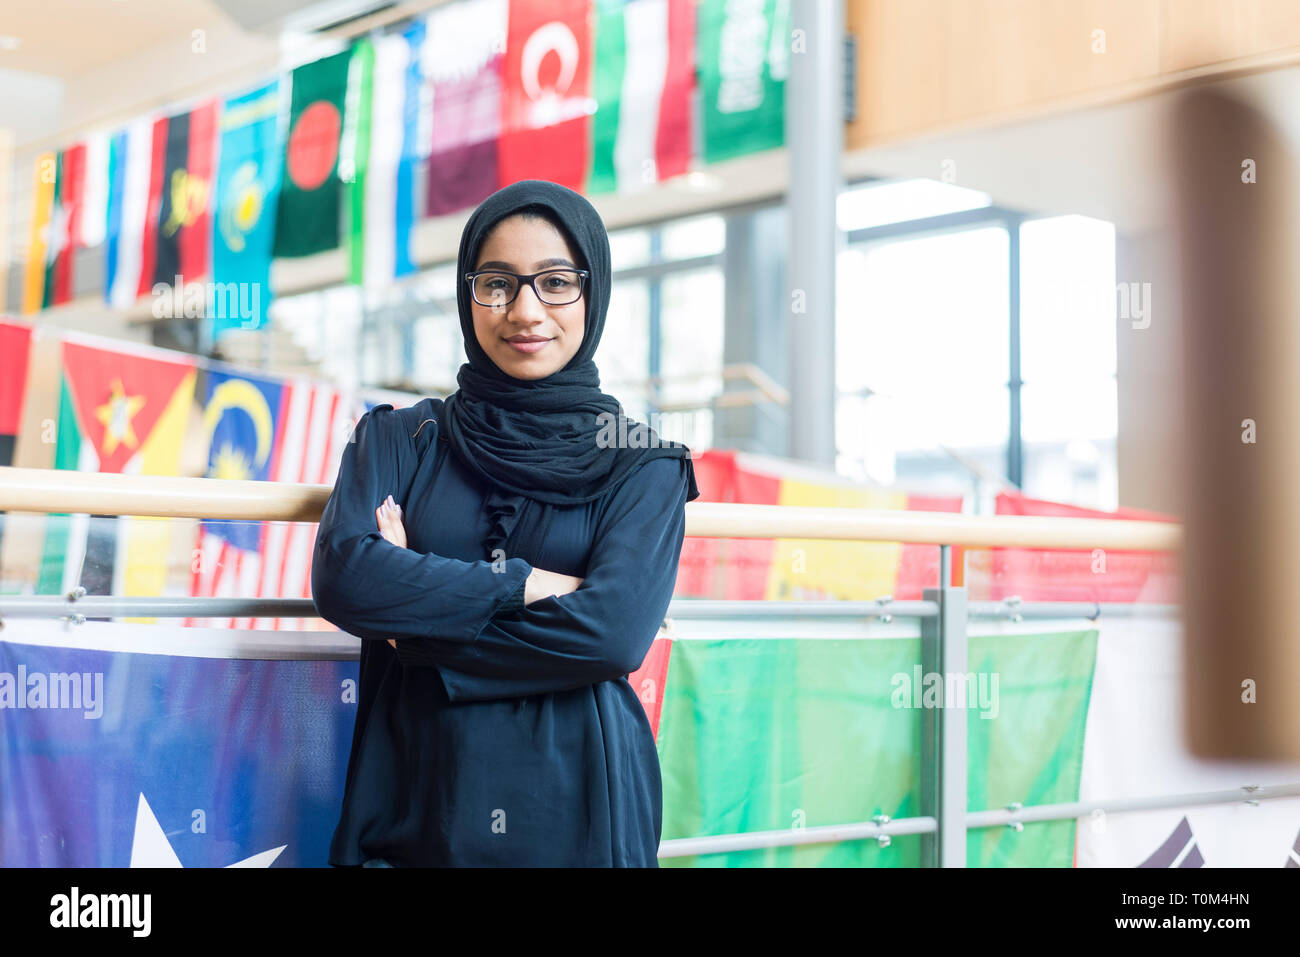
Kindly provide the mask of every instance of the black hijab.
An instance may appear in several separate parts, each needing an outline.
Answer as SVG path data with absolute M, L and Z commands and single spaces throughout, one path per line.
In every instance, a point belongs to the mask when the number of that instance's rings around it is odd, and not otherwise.
M 457 373 L 458 391 L 446 398 L 441 433 L 462 464 L 492 485 L 484 504 L 492 526 L 487 543 L 489 553 L 499 546 L 508 552 L 521 519 L 535 501 L 544 507 L 540 536 L 545 537 L 554 506 L 576 505 L 600 498 L 648 460 L 662 456 L 684 458 L 688 470 L 688 501 L 699 497 L 689 447 L 661 439 L 649 426 L 625 416 L 620 401 L 600 390 L 598 370 L 593 359 L 604 328 L 611 287 L 611 258 L 607 233 L 599 214 L 582 195 L 561 185 L 543 180 L 522 180 L 494 192 L 479 205 L 463 228 L 457 263 L 457 297 L 459 317 L 468 360 Z M 579 349 L 561 369 L 543 379 L 522 380 L 505 373 L 483 350 L 474 331 L 471 294 L 464 276 L 475 269 L 483 242 L 498 222 L 527 206 L 539 206 L 553 214 L 582 268 L 590 272 L 584 289 L 585 329 Z

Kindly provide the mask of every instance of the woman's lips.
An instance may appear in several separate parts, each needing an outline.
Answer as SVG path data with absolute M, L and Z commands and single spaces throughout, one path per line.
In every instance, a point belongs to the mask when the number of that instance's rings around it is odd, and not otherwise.
M 530 354 L 538 352 L 550 343 L 551 339 L 545 339 L 529 341 L 520 341 L 505 339 L 506 342 L 518 351 Z

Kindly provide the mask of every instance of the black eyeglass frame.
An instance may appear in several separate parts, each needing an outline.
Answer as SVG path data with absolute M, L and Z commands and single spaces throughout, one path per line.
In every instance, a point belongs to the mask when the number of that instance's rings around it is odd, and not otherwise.
M 487 269 L 465 273 L 465 279 L 469 285 L 472 300 L 479 305 L 492 307 L 509 305 L 516 299 L 525 282 L 532 287 L 534 293 L 543 305 L 567 305 L 577 301 L 583 296 L 587 279 L 591 276 L 588 270 L 565 267 L 552 267 L 537 273 L 526 275 L 500 269 Z M 574 299 L 566 303 L 552 303 L 543 298 L 536 284 L 538 277 L 557 272 L 574 273 L 578 276 L 579 293 Z M 509 300 L 502 302 L 484 303 L 477 299 L 474 288 L 474 280 L 480 275 L 508 275 L 517 279 L 516 290 Z

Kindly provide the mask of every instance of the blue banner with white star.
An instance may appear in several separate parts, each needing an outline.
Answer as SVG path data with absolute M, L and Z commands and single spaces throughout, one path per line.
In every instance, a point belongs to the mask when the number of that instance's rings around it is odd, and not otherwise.
M 354 719 L 357 660 L 279 660 L 185 656 L 2 641 L 0 645 L 0 867 L 324 867 L 341 806 Z M 148 648 L 186 640 L 202 651 L 203 629 L 86 622 L 75 634 L 113 635 Z M 49 632 L 58 623 L 7 621 L 6 638 Z

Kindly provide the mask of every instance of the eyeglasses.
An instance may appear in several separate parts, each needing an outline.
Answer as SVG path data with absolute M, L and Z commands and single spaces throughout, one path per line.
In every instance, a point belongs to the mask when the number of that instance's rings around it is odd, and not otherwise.
M 467 273 L 465 279 L 469 284 L 474 301 L 483 306 L 506 306 L 514 301 L 522 284 L 527 281 L 540 301 L 549 305 L 562 305 L 576 302 L 582 295 L 589 272 L 585 270 L 553 269 L 529 275 L 524 275 L 497 270 L 489 270 Z

